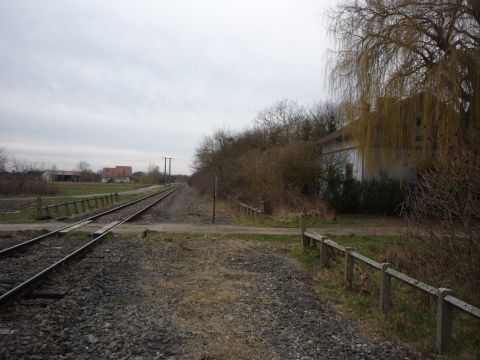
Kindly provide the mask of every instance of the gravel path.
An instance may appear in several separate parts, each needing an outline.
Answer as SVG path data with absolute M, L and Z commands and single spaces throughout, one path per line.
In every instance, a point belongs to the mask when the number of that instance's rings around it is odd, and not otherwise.
M 197 190 L 187 185 L 186 185 L 176 193 L 150 209 L 150 210 L 136 219 L 135 222 L 146 223 L 174 223 L 197 224 L 211 224 L 212 220 L 212 199 L 207 196 L 200 195 Z M 216 208 L 215 224 L 230 224 L 234 221 L 229 214 L 222 208 Z
M 286 248 L 282 245 L 241 241 L 218 240 L 211 237 L 179 235 L 174 238 L 159 234 L 148 234 L 145 239 L 140 235 L 117 235 L 106 240 L 82 260 L 66 267 L 69 271 L 60 271 L 43 287 L 68 289 L 65 297 L 57 301 L 47 300 L 33 305 L 26 300 L 0 313 L 0 359 L 88 359 L 92 358 L 119 359 L 370 359 L 414 359 L 419 357 L 403 346 L 380 338 L 373 339 L 363 333 L 357 325 L 338 316 L 330 305 L 315 293 L 313 280 L 286 257 Z

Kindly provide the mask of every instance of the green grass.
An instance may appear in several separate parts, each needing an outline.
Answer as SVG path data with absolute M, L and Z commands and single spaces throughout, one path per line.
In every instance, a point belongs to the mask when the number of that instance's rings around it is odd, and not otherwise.
M 290 252 L 290 257 L 296 259 L 319 280 L 319 291 L 322 296 L 331 300 L 347 316 L 365 323 L 376 332 L 398 339 L 409 344 L 421 352 L 426 353 L 435 353 L 436 299 L 394 279 L 392 283 L 393 309 L 388 315 L 382 315 L 378 309 L 379 303 L 379 272 L 357 262 L 355 266 L 353 290 L 345 290 L 344 285 L 344 256 L 337 255 L 328 268 L 319 269 L 319 250 L 315 249 L 304 252 L 298 244 Z M 477 359 L 480 355 L 480 321 L 454 310 L 455 317 L 454 330 L 454 338 L 449 351 L 443 358 L 448 359 Z M 368 236 L 346 235 L 329 235 L 328 237 L 342 245 L 353 247 L 357 252 L 381 262 L 384 249 L 403 251 L 406 239 L 399 236 Z
M 38 220 L 37 218 L 36 201 L 30 201 L 27 205 L 18 212 L 12 212 L 8 213 L 4 212 L 0 213 L 0 223 L 23 223 L 44 222 L 50 220 Z M 78 198 L 68 197 L 64 197 L 60 198 L 50 198 L 42 200 L 42 205 L 57 204 L 68 202 L 75 200 L 79 200 Z M 133 199 L 139 196 L 143 196 L 149 193 L 143 193 L 139 195 L 132 194 L 126 195 L 119 195 L 119 201 L 114 203 L 114 205 L 119 202 Z M 8 208 L 8 203 L 15 209 L 15 200 L 2 200 L 1 203 L 3 208 Z M 64 206 L 59 206 L 60 213 L 60 217 L 67 216 L 66 210 Z M 57 217 L 54 209 L 50 209 L 50 213 L 53 218 Z M 71 215 L 75 215 L 72 204 L 70 207 L 70 211 Z M 82 215 L 81 206 L 79 203 L 78 208 Z M 101 209 L 101 201 L 98 202 Z M 106 206 L 110 206 L 109 202 Z M 89 211 L 84 213 L 86 215 Z
M 386 219 L 381 216 L 376 217 L 374 216 L 370 217 L 350 215 L 351 216 L 339 216 L 336 220 L 330 219 L 322 219 L 312 216 L 306 216 L 305 222 L 307 228 L 318 227 L 364 227 L 385 226 Z M 300 227 L 298 215 L 280 216 L 257 216 L 255 219 L 251 216 L 244 215 L 236 211 L 232 211 L 233 217 L 236 224 L 247 226 L 268 227 L 291 228 L 296 228 Z
M 133 183 L 113 183 L 81 182 L 77 183 L 69 182 L 58 182 L 54 184 L 58 187 L 58 195 L 73 196 L 79 195 L 100 194 L 112 193 L 125 191 L 132 190 L 149 186 L 150 185 L 145 184 Z

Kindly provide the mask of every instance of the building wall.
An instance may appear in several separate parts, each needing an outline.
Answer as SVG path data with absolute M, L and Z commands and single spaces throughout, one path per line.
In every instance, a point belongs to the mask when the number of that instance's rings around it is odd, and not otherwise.
M 345 164 L 342 168 L 342 173 L 346 175 L 348 163 L 352 165 L 352 178 L 359 181 L 370 180 L 379 180 L 385 177 L 390 179 L 410 181 L 414 180 L 416 175 L 415 170 L 415 161 L 409 152 L 404 150 L 396 150 L 391 154 L 392 162 L 387 163 L 384 159 L 384 155 L 381 149 L 373 149 L 373 154 L 371 154 L 375 159 L 378 165 L 374 168 L 369 170 L 366 165 L 365 154 L 355 146 L 354 142 L 350 139 L 338 138 L 323 144 L 323 152 L 324 156 L 329 157 L 331 161 L 339 161 Z

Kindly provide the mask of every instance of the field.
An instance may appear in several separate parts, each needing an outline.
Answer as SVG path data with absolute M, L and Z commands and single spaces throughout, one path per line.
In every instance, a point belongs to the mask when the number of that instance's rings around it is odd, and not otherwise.
M 119 201 L 124 201 L 132 199 L 140 195 L 145 195 L 154 191 L 161 189 L 161 185 L 150 188 L 146 188 L 150 185 L 134 183 L 84 183 L 60 182 L 55 184 L 59 187 L 59 194 L 55 196 L 40 197 L 42 206 L 53 204 L 59 204 L 87 197 L 109 194 L 110 193 L 119 193 Z M 14 223 L 37 222 L 37 214 L 38 198 L 32 197 L 10 197 L 8 198 L 0 198 L 0 223 Z
M 80 195 L 101 194 L 109 193 L 122 192 L 142 188 L 150 186 L 146 184 L 132 183 L 108 183 L 86 182 L 72 183 L 74 182 L 59 182 L 55 184 L 58 187 L 59 191 L 58 195 L 63 196 L 76 196 Z

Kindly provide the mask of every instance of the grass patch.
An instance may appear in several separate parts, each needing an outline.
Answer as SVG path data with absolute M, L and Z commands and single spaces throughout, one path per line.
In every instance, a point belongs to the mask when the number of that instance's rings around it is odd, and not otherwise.
M 55 183 L 58 189 L 58 195 L 72 196 L 79 195 L 100 194 L 120 192 L 141 188 L 150 186 L 148 184 L 130 183 L 108 183 L 86 182 L 80 182 L 76 183 L 70 182 L 59 182 Z
M 24 200 L 1 200 L 0 203 L 3 210 L 0 214 L 0 223 L 21 223 L 44 222 L 49 220 L 37 220 L 37 204 L 35 200 L 27 202 Z M 60 198 L 42 198 L 42 206 L 46 205 L 61 204 L 66 202 L 70 202 L 75 200 L 79 200 L 79 198 L 69 197 L 62 197 Z M 113 205 L 123 201 L 127 201 L 148 194 L 148 193 L 136 194 L 119 195 L 119 201 L 114 203 Z M 67 216 L 67 212 L 64 206 L 59 206 L 60 217 Z M 56 214 L 55 209 L 51 209 L 50 214 L 52 217 L 51 221 L 55 220 Z M 86 214 L 96 209 L 89 210 L 84 213 L 81 212 L 82 208 L 80 204 L 78 204 L 79 214 Z M 70 205 L 70 214 L 75 215 L 74 209 L 73 205 Z M 99 202 L 99 208 L 102 208 L 100 199 Z M 105 207 L 111 206 L 109 202 Z M 90 201 L 93 207 L 94 201 Z
M 380 333 L 407 343 L 423 353 L 429 354 L 435 352 L 436 306 L 436 299 L 392 278 L 392 293 L 393 309 L 386 317 L 379 312 L 379 281 L 380 273 L 356 261 L 355 265 L 353 290 L 346 290 L 344 286 L 344 256 L 340 254 L 334 257 L 327 269 L 319 269 L 319 252 L 316 248 L 305 253 L 298 244 L 290 251 L 289 256 L 296 259 L 319 280 L 319 292 L 334 303 L 342 313 L 351 318 L 363 322 L 376 333 Z M 442 357 L 446 359 L 478 359 L 480 355 L 480 321 L 455 310 L 454 336 L 450 350 Z M 381 259 L 385 250 L 402 251 L 405 247 L 405 238 L 400 236 L 369 236 L 347 235 L 328 235 L 331 239 L 344 246 L 354 247 L 356 251 L 377 261 Z
M 384 226 L 389 223 L 398 223 L 398 218 L 386 218 L 381 216 L 375 217 L 370 217 L 350 215 L 348 216 L 339 216 L 336 220 L 330 219 L 322 219 L 312 216 L 306 216 L 306 228 L 325 227 L 367 227 Z M 242 214 L 236 211 L 231 211 L 236 224 L 246 226 L 267 227 L 290 228 L 300 228 L 299 219 L 298 215 L 293 214 L 286 216 L 258 216 L 254 219 L 253 217 Z

